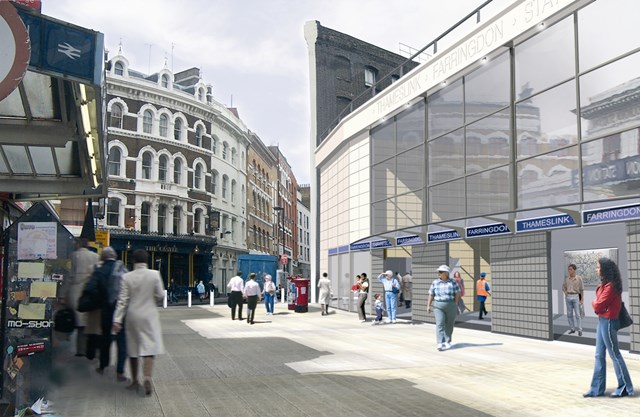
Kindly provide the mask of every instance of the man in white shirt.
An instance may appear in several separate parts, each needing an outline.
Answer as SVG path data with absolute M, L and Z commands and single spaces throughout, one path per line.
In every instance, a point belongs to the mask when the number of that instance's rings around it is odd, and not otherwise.
M 231 309 L 231 314 L 232 320 L 235 320 L 236 306 L 238 307 L 238 314 L 239 320 L 243 320 L 242 313 L 243 307 L 243 303 L 244 281 L 242 278 L 242 272 L 238 271 L 236 276 L 234 277 L 228 282 L 227 287 L 229 291 L 228 301 L 228 305 Z
M 255 312 L 259 298 L 261 292 L 259 284 L 255 281 L 256 277 L 256 273 L 250 273 L 249 278 L 244 289 L 244 294 L 247 299 L 247 323 L 254 324 Z

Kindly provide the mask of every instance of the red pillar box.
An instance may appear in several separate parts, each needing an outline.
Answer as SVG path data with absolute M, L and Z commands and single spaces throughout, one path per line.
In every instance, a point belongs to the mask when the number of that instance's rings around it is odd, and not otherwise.
M 295 312 L 307 312 L 308 310 L 309 297 L 310 287 L 310 280 L 305 278 L 297 278 L 293 280 L 295 284 L 296 288 L 296 293 Z

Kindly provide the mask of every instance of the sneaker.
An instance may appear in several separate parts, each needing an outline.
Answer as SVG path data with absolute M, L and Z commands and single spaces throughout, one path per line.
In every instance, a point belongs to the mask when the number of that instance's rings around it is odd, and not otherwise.
M 583 333 L 582 330 L 579 330 L 578 332 L 578 336 L 582 336 Z
M 444 349 L 444 344 L 438 344 L 437 346 L 437 350 L 439 351 L 443 351 Z
M 576 330 L 572 329 L 568 332 L 568 334 L 572 334 L 576 332 L 574 331 Z
M 451 343 L 447 343 L 449 342 L 443 344 L 444 350 L 450 349 L 451 347 Z
M 396 320 L 392 320 L 391 323 L 395 324 L 396 322 Z

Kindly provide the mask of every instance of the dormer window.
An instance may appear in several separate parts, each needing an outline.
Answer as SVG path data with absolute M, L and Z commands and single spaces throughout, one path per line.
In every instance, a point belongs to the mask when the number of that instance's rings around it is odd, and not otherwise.
M 167 74 L 163 74 L 161 80 L 161 86 L 164 88 L 168 88 L 169 86 L 169 77 Z
M 123 76 L 124 74 L 124 66 L 122 62 L 119 61 L 115 63 L 114 67 L 114 71 L 115 75 Z

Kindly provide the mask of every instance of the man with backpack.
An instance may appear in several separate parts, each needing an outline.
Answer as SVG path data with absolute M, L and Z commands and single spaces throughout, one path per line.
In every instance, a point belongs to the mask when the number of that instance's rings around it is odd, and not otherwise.
M 100 296 L 101 324 L 102 335 L 100 345 L 99 366 L 96 370 L 99 374 L 103 374 L 104 370 L 109 364 L 111 343 L 115 340 L 117 347 L 117 352 L 116 377 L 118 381 L 125 381 L 124 368 L 127 355 L 126 348 L 126 342 L 124 329 L 121 329 L 117 334 L 113 335 L 111 331 L 112 327 L 114 313 L 120 289 L 120 285 L 122 277 L 128 271 L 121 261 L 117 261 L 117 254 L 113 248 L 109 247 L 104 247 L 101 256 L 102 263 L 94 272 Z

